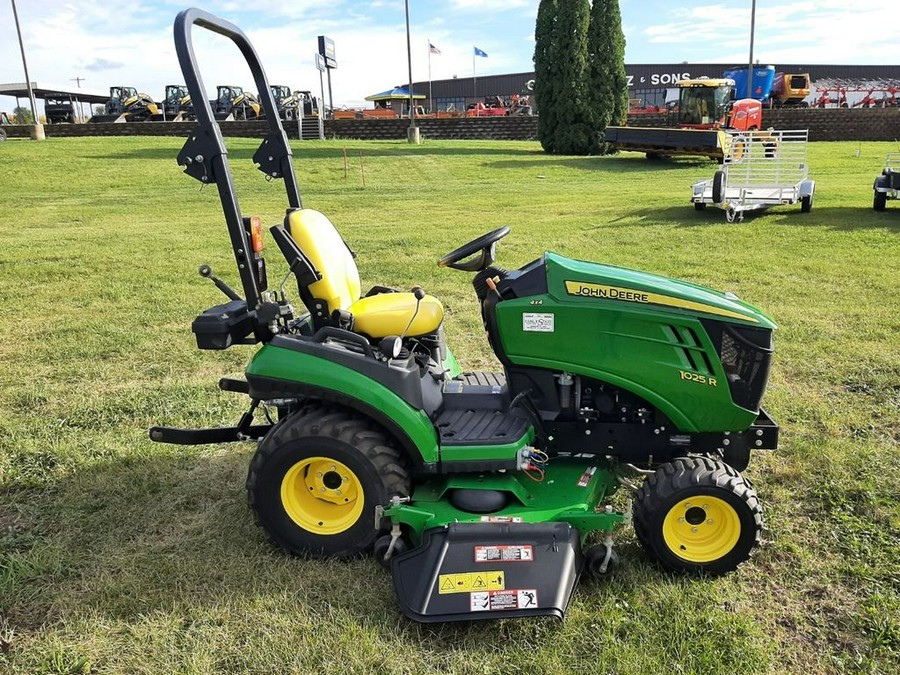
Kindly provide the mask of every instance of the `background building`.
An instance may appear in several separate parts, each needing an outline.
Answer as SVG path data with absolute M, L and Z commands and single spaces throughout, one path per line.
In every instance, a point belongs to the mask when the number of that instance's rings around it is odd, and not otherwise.
M 834 65 L 774 64 L 776 72 L 797 73 L 809 73 L 815 90 L 810 96 L 811 102 L 822 98 L 824 92 L 835 91 L 842 87 L 846 90 L 846 103 L 851 107 L 863 100 L 869 88 L 880 87 L 886 90 L 894 89 L 900 99 L 900 65 Z M 536 77 L 532 71 L 509 74 L 435 80 L 430 83 L 434 101 L 425 106 L 432 110 L 462 110 L 487 96 L 498 96 L 507 100 L 514 94 L 522 95 L 529 94 L 527 83 Z M 626 64 L 626 71 L 629 81 L 629 97 L 636 106 L 664 106 L 666 99 L 666 91 L 680 79 L 703 77 L 722 77 L 724 71 L 741 67 L 746 64 L 692 64 L 684 62 L 677 64 Z M 428 80 L 413 83 L 415 93 L 427 93 L 430 89 Z

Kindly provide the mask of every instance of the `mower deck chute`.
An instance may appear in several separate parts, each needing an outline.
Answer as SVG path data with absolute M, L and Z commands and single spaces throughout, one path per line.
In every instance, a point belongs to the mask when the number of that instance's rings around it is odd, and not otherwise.
M 649 559 L 668 569 L 701 574 L 727 572 L 748 558 L 759 540 L 762 511 L 752 487 L 740 474 L 754 451 L 776 447 L 778 428 L 760 407 L 772 360 L 774 321 L 736 296 L 653 274 L 547 253 L 516 270 L 496 266 L 497 244 L 511 229 L 499 227 L 440 257 L 438 265 L 469 273 L 487 337 L 503 372 L 463 372 L 446 340 L 441 302 L 416 285 L 407 291 L 362 284 L 353 252 L 325 214 L 303 207 L 289 146 L 270 87 L 252 45 L 238 27 L 194 8 L 177 15 L 175 44 L 198 124 L 176 158 L 188 176 L 217 188 L 240 280 L 237 291 L 202 264 L 199 274 L 214 283 L 229 300 L 199 314 L 191 326 L 199 349 L 256 348 L 242 379 L 221 379 L 220 388 L 249 398 L 248 408 L 235 426 L 192 430 L 158 426 L 150 430 L 152 440 L 180 444 L 258 442 L 245 482 L 249 506 L 272 543 L 289 553 L 307 557 L 348 558 L 371 552 L 391 566 L 400 606 L 409 617 L 422 622 L 547 615 L 562 617 L 582 570 L 601 577 L 617 565 L 613 535 L 629 518 L 613 497 L 623 485 L 635 497 L 634 524 Z M 260 95 L 258 116 L 269 129 L 253 160 L 268 178 L 285 182 L 285 219 L 269 228 L 289 272 L 278 288 L 270 288 L 259 219 L 241 213 L 221 131 L 203 86 L 192 49 L 191 31 L 196 24 L 232 40 L 244 55 Z M 296 297 L 288 297 L 288 277 L 296 279 Z M 599 536 L 602 542 L 582 551 L 584 543 Z

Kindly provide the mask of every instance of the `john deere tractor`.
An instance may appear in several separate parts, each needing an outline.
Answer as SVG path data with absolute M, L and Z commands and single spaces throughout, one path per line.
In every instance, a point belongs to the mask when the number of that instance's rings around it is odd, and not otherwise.
M 778 428 L 761 407 L 772 357 L 774 321 L 734 295 L 651 274 L 547 253 L 516 270 L 497 264 L 497 244 L 511 229 L 500 227 L 438 258 L 438 265 L 470 275 L 488 340 L 503 370 L 471 373 L 459 365 L 444 336 L 444 305 L 418 285 L 407 291 L 375 285 L 364 291 L 351 248 L 324 214 L 303 206 L 288 145 L 264 71 L 249 40 L 234 24 L 192 8 L 177 15 L 175 47 L 199 121 L 177 158 L 187 175 L 217 187 L 241 283 L 236 291 L 203 264 L 199 272 L 222 289 L 228 300 L 199 314 L 191 325 L 199 349 L 257 346 L 242 379 L 223 378 L 219 387 L 248 397 L 247 411 L 234 426 L 205 429 L 152 428 L 153 441 L 192 444 L 244 441 L 258 444 L 246 481 L 248 501 L 258 523 L 276 547 L 303 557 L 347 558 L 371 553 L 391 570 L 400 607 L 410 618 L 425 622 L 542 615 L 562 617 L 580 575 L 604 576 L 618 564 L 612 535 L 629 517 L 612 499 L 622 486 L 629 492 L 634 530 L 649 559 L 676 573 L 713 574 L 734 570 L 758 546 L 763 512 L 753 486 L 741 474 L 754 450 L 776 448 Z M 293 300 L 284 283 L 269 286 L 261 221 L 240 211 L 221 133 L 204 95 L 191 40 L 195 24 L 231 39 L 245 56 L 261 96 L 268 132 L 253 160 L 269 180 L 283 180 L 286 194 L 285 218 L 268 230 L 297 285 Z

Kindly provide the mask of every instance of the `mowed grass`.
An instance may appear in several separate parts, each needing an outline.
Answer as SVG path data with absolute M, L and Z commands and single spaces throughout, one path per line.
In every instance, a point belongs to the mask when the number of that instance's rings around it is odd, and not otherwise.
M 628 528 L 617 535 L 624 566 L 613 580 L 578 587 L 566 620 L 512 620 L 425 627 L 405 620 L 396 606 L 389 575 L 369 559 L 344 562 L 291 559 L 270 547 L 245 506 L 244 483 L 251 445 L 181 447 L 152 444 L 145 430 L 155 424 L 198 426 L 235 423 L 243 397 L 216 391 L 218 377 L 240 374 L 252 348 L 203 353 L 194 347 L 190 320 L 223 296 L 195 270 L 204 261 L 236 286 L 237 277 L 215 189 L 183 176 L 173 160 L 182 141 L 168 138 L 112 138 L 0 143 L 0 671 L 15 673 L 166 673 L 255 672 L 288 673 L 895 673 L 900 669 L 900 203 L 889 202 L 887 213 L 872 212 L 872 183 L 893 144 L 812 144 L 809 161 L 819 188 L 812 214 L 784 206 L 730 225 L 720 210 L 696 213 L 689 203 L 691 183 L 711 177 L 716 165 L 700 160 L 649 162 L 634 153 L 605 158 L 551 157 L 526 142 L 307 142 L 293 146 L 305 205 L 327 212 L 358 255 L 364 285 L 423 286 L 445 302 L 447 335 L 465 368 L 497 368 L 484 337 L 468 274 L 436 268 L 437 257 L 485 231 L 509 223 L 513 233 L 500 244 L 500 265 L 518 267 L 548 251 L 642 269 L 729 290 L 767 310 L 781 324 L 766 405 L 783 430 L 780 450 L 756 455 L 748 472 L 766 507 L 765 544 L 737 573 L 713 580 L 674 577 L 649 564 Z M 283 185 L 265 181 L 249 160 L 259 142 L 237 138 L 229 144 L 242 207 L 272 223 L 283 215 Z M 280 279 L 285 266 L 270 243 L 270 279 Z

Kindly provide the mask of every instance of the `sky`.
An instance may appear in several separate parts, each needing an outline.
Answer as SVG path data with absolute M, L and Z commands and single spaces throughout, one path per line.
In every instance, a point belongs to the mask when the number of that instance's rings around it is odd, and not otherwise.
M 247 34 L 259 54 L 271 83 L 319 92 L 319 77 L 314 65 L 318 34 L 334 39 L 338 68 L 331 72 L 334 106 L 364 107 L 366 96 L 408 82 L 404 8 L 403 0 L 198 0 L 198 6 L 238 25 Z M 111 84 L 134 86 L 160 101 L 166 84 L 183 83 L 173 46 L 172 26 L 175 15 L 189 5 L 183 0 L 16 0 L 32 82 L 72 86 L 76 77 L 84 78 L 81 87 L 94 92 L 106 92 Z M 440 79 L 477 76 L 531 71 L 538 0 L 443 0 L 439 2 L 409 0 L 413 70 L 413 81 L 427 81 Z M 754 60 L 764 63 L 831 64 L 900 64 L 897 31 L 900 8 L 895 0 L 781 0 L 757 0 Z M 722 62 L 740 64 L 749 58 L 750 0 L 688 3 L 680 0 L 620 0 L 628 63 Z M 252 79 L 237 50 L 226 38 L 195 28 L 194 41 L 205 85 L 214 92 L 216 84 L 236 84 L 252 90 Z M 9 0 L 0 0 L 0 83 L 25 82 Z M 10 111 L 15 100 L 0 96 L 0 109 Z M 442 52 L 428 56 L 428 41 Z M 473 60 L 474 46 L 488 54 Z

